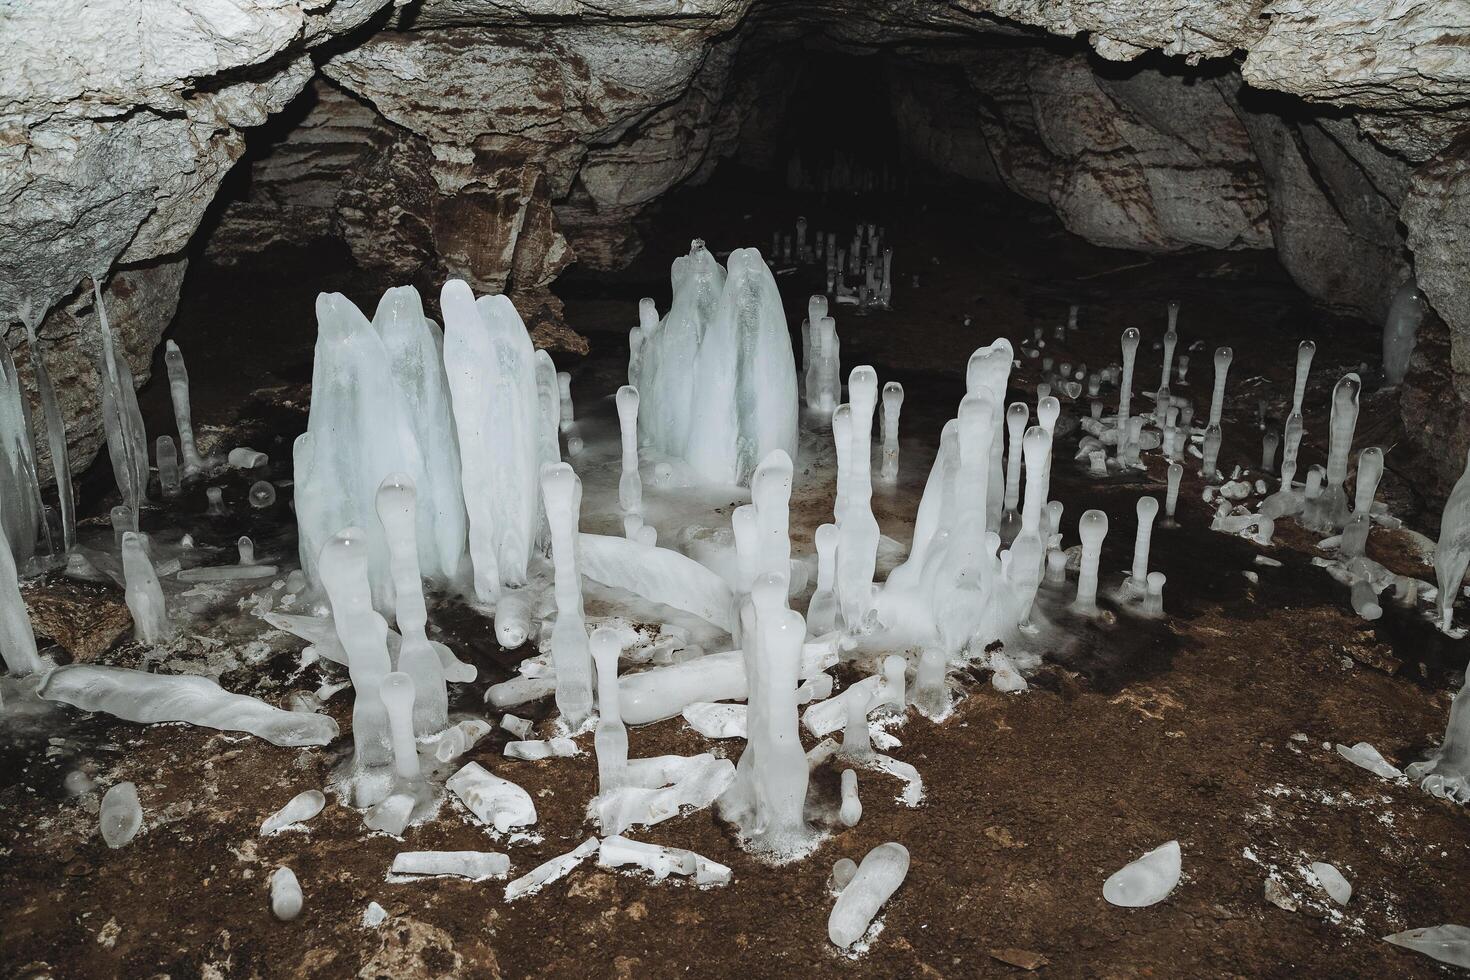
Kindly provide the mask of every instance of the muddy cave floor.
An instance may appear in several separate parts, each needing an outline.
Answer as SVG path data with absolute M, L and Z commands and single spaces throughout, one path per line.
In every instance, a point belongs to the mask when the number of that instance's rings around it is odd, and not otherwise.
M 333 801 L 305 832 L 258 838 L 259 822 L 300 790 L 324 787 L 349 738 L 324 749 L 279 749 L 254 738 L 176 725 L 144 727 L 60 708 L 42 718 L 11 718 L 0 749 L 0 976 L 385 976 L 979 976 L 1021 974 L 1020 961 L 1057 976 L 1432 976 L 1449 969 L 1380 941 L 1391 931 L 1470 919 L 1470 815 L 1413 787 L 1386 782 L 1339 759 L 1330 745 L 1365 740 L 1402 766 L 1440 738 L 1463 649 L 1391 602 L 1377 624 L 1353 616 L 1345 589 L 1311 564 L 1316 537 L 1284 521 L 1271 548 L 1211 532 L 1196 473 L 1181 492 L 1181 529 L 1155 532 L 1151 566 L 1168 574 L 1165 621 L 1059 619 L 1064 635 L 1023 695 L 996 694 L 983 671 L 958 674 L 963 700 L 942 725 L 911 713 L 892 754 L 920 769 L 928 795 L 916 810 L 900 804 L 896 780 L 861 774 L 863 819 L 796 864 L 773 868 L 748 857 L 709 808 L 634 834 L 639 839 L 689 848 L 735 869 L 732 885 L 708 890 L 585 866 L 537 894 L 507 905 L 499 882 L 384 882 L 393 854 L 406 849 L 508 850 L 516 876 L 590 836 L 583 806 L 596 790 L 594 755 L 534 762 L 501 759 L 507 733 L 498 729 L 467 755 L 524 786 L 536 800 L 540 840 L 506 846 L 451 803 L 400 841 L 363 830 L 360 814 Z M 1221 466 L 1259 467 L 1258 397 L 1277 421 L 1285 415 L 1296 341 L 1317 340 L 1303 467 L 1324 456 L 1327 393 L 1343 371 L 1377 359 L 1372 329 L 1313 310 L 1264 253 L 1208 253 L 1160 258 L 1088 247 L 1025 205 L 856 207 L 851 203 L 709 192 L 678 197 L 658 212 L 644 257 L 618 278 L 568 277 L 567 319 L 593 342 L 589 358 L 562 358 L 580 414 L 618 386 L 639 295 L 668 299 L 667 264 L 698 233 L 718 252 L 746 243 L 768 247 L 771 229 L 804 210 L 818 229 L 864 217 L 889 225 L 899 282 L 892 313 L 837 312 L 844 370 L 863 362 L 905 385 L 902 470 L 920 481 L 962 392 L 966 356 L 1001 333 L 1017 343 L 1043 325 L 1052 356 L 1099 365 L 1115 358 L 1123 326 L 1142 329 L 1138 385 L 1156 384 L 1166 300 L 1181 299 L 1181 350 L 1198 338 L 1186 390 L 1206 409 L 1214 345 L 1235 346 Z M 248 444 L 271 454 L 274 479 L 289 479 L 290 441 L 306 424 L 315 292 L 340 288 L 370 312 L 382 289 L 328 247 L 273 251 L 232 264 L 196 259 L 173 333 L 189 359 L 201 439 L 219 449 Z M 216 589 L 208 625 L 161 663 L 133 644 L 120 590 L 48 577 L 25 589 L 42 643 L 57 658 L 210 673 L 228 687 L 280 703 L 330 676 L 299 664 L 300 644 L 248 614 L 248 589 Z M 909 848 L 913 866 L 864 956 L 848 960 L 826 940 L 830 866 L 891 839 Z M 144 528 L 186 529 L 225 560 L 240 533 L 254 535 L 261 558 L 295 565 L 288 488 L 266 513 L 244 507 L 247 478 L 224 480 L 231 517 L 205 518 L 202 486 L 143 518 Z M 1068 545 L 1084 508 L 1106 509 L 1112 526 L 1103 551 L 1104 596 L 1129 564 L 1137 495 L 1163 493 L 1163 463 L 1153 454 L 1147 476 L 1093 483 L 1069 460 L 1076 437 L 1059 441 L 1052 496 L 1064 501 Z M 481 679 L 456 691 L 454 707 L 493 716 L 481 696 L 527 652 L 498 649 L 488 620 L 443 600 L 430 617 Z M 1185 876 L 1167 901 L 1142 911 L 1109 907 L 1100 894 L 1105 876 L 1146 850 L 1177 837 Z M 145 808 L 144 830 L 125 848 L 109 851 L 96 831 L 99 792 L 69 798 L 61 779 L 79 767 L 105 785 L 134 780 Z M 677 719 L 631 731 L 632 754 L 738 753 L 739 743 L 706 741 Z M 280 864 L 294 868 L 306 892 L 303 916 L 281 924 L 268 912 L 268 875 Z M 1432 537 L 1437 529 L 1390 455 L 1380 500 Z M 1392 394 L 1365 394 L 1357 445 L 1392 444 L 1398 411 Z M 1405 535 L 1374 529 L 1369 554 L 1400 572 L 1433 577 Z M 1355 888 L 1343 909 L 1307 884 L 1301 869 L 1318 859 L 1337 865 Z M 873 504 L 884 534 L 907 541 L 913 502 L 879 487 Z M 809 555 L 812 529 L 829 515 L 821 502 L 793 508 L 793 547 Z M 165 386 L 154 380 L 142 396 L 150 433 L 172 431 Z M 1055 351 L 1050 332 L 1073 300 L 1084 303 L 1082 335 Z M 794 326 L 814 283 L 801 272 L 779 278 Z M 97 535 L 106 531 L 105 473 L 83 482 Z M 1294 913 L 1265 902 L 1262 887 L 1274 874 L 1301 905 Z M 1039 364 L 1025 359 L 1006 401 L 1033 396 Z M 324 708 L 347 730 L 352 699 L 342 693 Z M 835 797 L 837 769 L 814 772 L 815 792 Z M 381 927 L 359 925 L 370 900 L 390 914 Z M 543 719 L 547 702 L 517 712 Z

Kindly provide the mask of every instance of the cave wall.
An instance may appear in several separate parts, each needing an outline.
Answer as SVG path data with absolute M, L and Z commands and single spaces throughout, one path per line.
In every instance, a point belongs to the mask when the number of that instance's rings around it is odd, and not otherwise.
M 637 252 L 630 221 L 643 207 L 683 181 L 702 179 L 722 155 L 775 156 L 774 120 L 792 75 L 761 55 L 794 41 L 883 59 L 910 150 L 955 175 L 1003 185 L 1054 208 L 1073 231 L 1100 243 L 1147 249 L 1275 246 L 1291 276 L 1320 301 L 1376 318 L 1410 270 L 1447 329 L 1449 386 L 1463 402 L 1470 384 L 1470 303 L 1463 289 L 1470 210 L 1470 4 L 1367 5 L 1353 0 L 1193 0 L 1165 5 L 1134 0 L 803 0 L 704 0 L 628 5 L 536 0 L 268 0 L 62 0 L 10 10 L 0 41 L 0 118 L 8 134 L 0 176 L 0 309 L 44 308 L 54 373 L 78 380 L 67 408 L 77 465 L 101 443 L 90 358 L 96 332 L 82 277 L 102 273 L 139 381 L 176 304 L 185 250 L 226 174 L 246 150 L 245 131 L 284 111 L 296 124 L 270 153 L 251 155 L 248 196 L 227 208 L 218 234 L 247 248 L 284 236 L 334 234 L 386 278 L 433 283 L 451 272 L 556 317 L 546 286 L 572 261 L 615 268 Z

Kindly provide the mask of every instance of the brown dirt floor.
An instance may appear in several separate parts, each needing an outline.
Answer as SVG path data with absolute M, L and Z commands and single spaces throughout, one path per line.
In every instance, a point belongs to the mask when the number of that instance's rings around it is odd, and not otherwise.
M 593 755 L 534 763 L 502 760 L 500 730 L 468 755 L 525 786 L 537 803 L 541 841 L 504 845 L 452 804 L 400 841 L 363 832 L 360 814 L 332 801 L 305 831 L 258 838 L 259 821 L 300 790 L 323 786 L 349 738 L 324 750 L 275 748 L 256 739 L 173 725 L 145 727 L 67 712 L 61 730 L 0 734 L 0 975 L 22 977 L 700 977 L 751 976 L 975 977 L 1023 975 L 1022 961 L 1053 977 L 1413 977 L 1452 971 L 1379 939 L 1403 928 L 1470 921 L 1470 818 L 1462 808 L 1347 765 L 1330 745 L 1365 740 L 1402 766 L 1439 739 L 1465 649 L 1392 604 L 1377 624 L 1356 619 L 1343 589 L 1310 564 L 1315 538 L 1283 523 L 1270 554 L 1282 568 L 1254 565 L 1255 545 L 1210 531 L 1194 474 L 1181 494 L 1181 530 L 1155 532 L 1152 566 L 1167 572 L 1166 620 L 1063 621 L 1074 641 L 1053 653 L 1024 695 L 1001 696 L 975 673 L 955 714 L 937 726 L 911 712 L 893 754 L 921 770 L 928 796 L 916 810 L 896 802 L 897 781 L 860 772 L 863 818 L 799 863 L 772 868 L 746 855 L 710 808 L 658 825 L 638 838 L 691 849 L 734 868 L 733 884 L 708 890 L 585 866 L 537 894 L 507 905 L 499 882 L 384 882 L 399 849 L 508 850 L 517 876 L 592 834 L 582 811 L 597 782 Z M 1298 338 L 1318 340 L 1303 465 L 1323 457 L 1327 393 L 1345 365 L 1377 361 L 1372 328 L 1313 309 L 1264 253 L 1208 253 L 1157 258 L 1090 247 L 1068 235 L 1048 215 L 1011 201 L 961 205 L 937 190 L 927 208 L 906 205 L 887 214 L 901 276 L 893 314 L 838 315 L 845 368 L 865 361 L 906 384 L 904 467 L 927 467 L 941 422 L 959 401 L 968 351 L 1003 332 L 1015 342 L 1064 318 L 1068 301 L 1084 302 L 1083 335 L 1067 343 L 1065 359 L 1113 360 L 1122 326 L 1141 326 L 1140 385 L 1154 386 L 1166 299 L 1182 299 L 1181 348 L 1198 338 L 1188 389 L 1204 414 L 1215 344 L 1235 346 L 1224 463 L 1258 464 L 1255 390 L 1279 425 Z M 175 330 L 193 371 L 197 416 L 287 461 L 309 381 L 312 294 L 335 287 L 368 304 L 385 284 L 364 282 L 327 247 L 312 255 L 267 254 L 232 268 L 197 262 Z M 593 340 L 594 355 L 570 368 L 578 399 L 612 391 L 639 294 L 667 300 L 666 263 L 697 232 L 716 249 L 769 240 L 772 224 L 805 210 L 817 227 L 866 215 L 848 203 L 733 193 L 725 187 L 675 198 L 652 227 L 647 255 L 619 279 L 568 282 L 568 318 Z M 831 863 L 893 839 L 909 848 L 913 865 L 864 955 L 849 960 L 826 940 Z M 1115 575 L 1131 556 L 1133 503 L 1140 492 L 1163 494 L 1159 464 L 1140 477 L 1090 483 L 1059 456 L 1054 485 L 1070 530 L 1086 507 L 1103 507 L 1113 521 L 1102 564 Z M 1102 880 L 1129 860 L 1171 838 L 1182 844 L 1185 877 L 1167 901 L 1148 909 L 1115 909 L 1102 900 Z M 96 832 L 97 794 L 68 799 L 60 778 L 83 759 L 104 785 L 135 780 L 145 809 L 145 830 L 125 848 L 109 851 Z M 434 614 L 483 677 L 457 697 L 466 709 L 516 661 L 474 615 L 441 607 Z M 273 699 L 316 687 L 287 650 L 225 680 Z M 633 730 L 633 755 L 706 752 L 708 743 L 677 720 Z M 305 913 L 291 924 L 270 917 L 267 879 L 280 864 L 294 868 L 305 889 Z M 1335 864 L 1355 886 L 1350 904 L 1339 910 L 1305 882 L 1300 869 L 1317 859 Z M 1433 510 L 1391 472 L 1379 498 L 1433 536 Z M 1392 394 L 1366 396 L 1360 433 L 1387 446 L 1397 423 Z M 1373 555 L 1401 570 L 1432 575 L 1400 535 L 1374 530 Z M 78 591 L 52 578 L 28 596 L 60 607 Z M 1288 912 L 1262 898 L 1273 872 L 1301 906 Z M 811 288 L 797 276 L 781 280 L 793 313 Z M 242 530 L 230 522 L 199 527 L 221 546 Z M 144 394 L 150 420 L 168 418 L 157 383 Z M 836 770 L 826 766 L 812 780 L 820 797 L 835 794 Z M 370 900 L 391 916 L 377 929 L 358 924 Z M 134 664 L 138 654 L 126 641 L 99 659 Z M 1011 398 L 1034 386 L 1037 363 L 1028 360 Z M 346 729 L 350 699 L 340 695 L 328 708 Z

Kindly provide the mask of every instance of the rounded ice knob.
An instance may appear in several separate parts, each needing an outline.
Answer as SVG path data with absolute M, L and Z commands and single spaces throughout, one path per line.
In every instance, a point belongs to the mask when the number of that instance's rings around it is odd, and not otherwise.
M 404 672 L 391 672 L 383 677 L 380 683 L 380 697 L 390 713 L 406 710 L 411 712 L 414 698 L 414 690 L 412 679 Z
M 1121 347 L 1125 360 L 1136 353 L 1140 340 L 1140 332 L 1137 328 L 1129 327 L 1123 333 L 1121 339 Z
M 1047 395 L 1039 400 L 1037 407 L 1037 412 L 1039 423 L 1044 430 L 1049 433 L 1053 432 L 1060 415 L 1061 410 L 1059 401 L 1055 396 Z
M 256 482 L 250 487 L 248 497 L 251 506 L 257 509 L 266 509 L 275 503 L 277 496 L 275 488 L 269 481 L 261 480 Z
M 303 907 L 303 897 L 301 888 L 297 877 L 289 867 L 282 866 L 272 875 L 270 887 L 270 902 L 273 915 L 281 921 L 291 921 L 298 917 Z
M 1180 849 L 1177 841 L 1169 841 L 1122 868 L 1107 879 L 1103 888 L 1104 899 L 1111 904 L 1122 907 L 1146 907 L 1157 903 L 1167 897 L 1179 881 L 1182 869 Z

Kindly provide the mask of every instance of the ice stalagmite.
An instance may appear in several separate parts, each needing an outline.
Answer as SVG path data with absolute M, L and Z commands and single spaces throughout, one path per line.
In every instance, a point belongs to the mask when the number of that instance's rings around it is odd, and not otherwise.
M 618 677 L 618 663 L 621 647 L 617 632 L 606 626 L 593 631 L 590 642 L 591 651 L 597 667 L 599 716 L 594 737 L 599 779 L 599 794 L 606 794 L 625 785 L 627 781 L 628 745 L 627 731 L 620 714 Z
M 868 852 L 852 878 L 843 888 L 830 914 L 828 923 L 829 939 L 840 948 L 846 949 L 859 940 L 867 931 L 877 913 L 904 881 L 909 870 L 910 856 L 906 848 L 894 841 L 877 846 Z
M 1343 527 L 1351 514 L 1344 485 L 1347 478 L 1347 470 L 1358 413 L 1361 382 L 1357 373 L 1349 373 L 1338 382 L 1333 391 L 1330 420 L 1328 457 L 1324 482 L 1320 496 L 1308 503 L 1303 515 L 1303 523 L 1315 531 L 1336 531 Z
M 567 372 L 557 372 L 557 378 L 559 401 L 559 429 L 564 432 L 572 428 L 575 423 L 574 406 L 571 394 L 571 375 Z
M 442 352 L 444 340 L 438 325 L 424 316 L 421 298 L 415 288 L 406 286 L 386 290 L 371 320 L 388 360 L 388 365 L 419 449 L 423 470 L 416 480 L 416 543 L 421 573 L 433 581 L 448 582 L 458 575 L 465 554 L 467 525 L 461 481 L 460 457 Z
M 411 781 L 419 779 L 421 770 L 413 730 L 413 715 L 415 700 L 415 692 L 412 677 L 401 671 L 394 671 L 383 676 L 378 689 L 389 721 L 390 737 L 394 758 L 394 770 L 399 779 Z
M 852 413 L 851 441 L 848 456 L 851 474 L 845 511 L 839 516 L 838 531 L 836 589 L 844 622 L 849 631 L 869 628 L 865 620 L 873 606 L 873 586 L 880 530 L 871 508 L 871 438 L 873 414 L 878 393 L 876 372 L 870 366 L 860 366 L 853 369 L 849 378 L 849 395 Z
M 155 455 L 159 476 L 160 489 L 165 498 L 171 499 L 178 496 L 182 487 L 182 476 L 174 441 L 171 436 L 164 435 L 158 437 L 155 443 Z
M 835 524 L 826 523 L 818 526 L 814 534 L 814 544 L 817 555 L 817 579 L 816 588 L 809 603 L 807 615 L 807 625 L 811 635 L 816 636 L 831 630 L 835 625 L 839 609 L 834 590 L 836 549 L 839 532 Z
M 904 389 L 900 383 L 892 381 L 884 385 L 882 393 L 882 425 L 883 439 L 882 460 L 880 474 L 885 481 L 892 481 L 897 478 L 899 461 L 899 443 L 898 436 L 900 412 L 904 397 Z
M 757 563 L 761 572 L 790 576 L 789 500 L 794 476 L 792 459 L 782 450 L 775 450 L 762 460 L 751 481 L 752 496 L 756 511 L 756 543 Z
M 1009 450 L 1006 460 L 1004 502 L 1000 532 L 1003 543 L 1009 544 L 1018 532 L 1021 477 L 1022 439 L 1029 420 L 1029 406 L 1023 402 L 1015 402 L 1008 406 L 1006 413 L 1006 427 Z
M 1042 578 L 1046 546 L 1042 529 L 1045 479 L 1051 445 L 1050 435 L 1040 426 L 1030 426 L 1022 439 L 1026 476 L 1025 499 L 1021 514 L 1020 529 L 1010 549 L 1007 577 L 1016 595 L 1017 608 L 1022 611 L 1022 622 L 1029 621 L 1030 610 Z
M 1148 576 L 1148 562 L 1151 537 L 1154 521 L 1159 509 L 1157 500 L 1149 495 L 1140 498 L 1136 504 L 1137 526 L 1131 572 L 1128 581 L 1128 586 L 1136 596 L 1145 595 Z
M 174 627 L 170 621 L 161 586 L 148 553 L 144 536 L 135 531 L 125 531 L 122 536 L 122 562 L 126 584 L 125 591 L 126 603 L 134 621 L 134 635 L 139 642 L 150 645 L 166 642 L 174 636 Z
M 357 528 L 346 528 L 327 542 L 320 555 L 320 576 L 331 605 L 336 633 L 347 655 L 349 672 L 355 695 L 352 728 L 354 746 L 352 791 L 355 804 L 362 808 L 384 800 L 390 788 L 387 769 L 393 760 L 388 717 L 379 689 L 383 679 L 391 670 L 385 621 L 372 607 L 368 576 L 367 537 Z
M 46 428 L 47 438 L 58 497 L 62 526 L 64 550 L 69 552 L 76 544 L 76 525 L 75 504 L 64 418 L 44 357 L 45 349 L 37 331 L 41 320 L 34 315 L 27 303 L 20 311 L 28 341 L 30 359 Z
M 34 634 L 28 611 L 20 592 L 16 564 L 7 540 L 5 525 L 0 521 L 0 658 L 11 675 L 19 677 L 39 672 L 45 667 L 38 655 Z M 6 501 L 0 498 L 0 512 L 6 507 Z
M 1470 563 L 1470 458 L 1467 458 L 1466 466 L 1450 493 L 1442 513 L 1439 537 L 1435 548 L 1434 559 L 1437 587 L 1437 604 L 1441 630 L 1450 631 L 1454 605 Z
M 188 374 L 181 350 L 172 339 L 165 343 L 165 361 L 169 380 L 170 394 L 179 436 L 179 445 L 183 462 L 183 471 L 186 476 L 196 475 L 204 470 L 204 462 L 198 451 L 192 424 L 189 383 Z
M 810 843 L 811 834 L 803 815 L 808 779 L 808 763 L 799 737 L 796 694 L 806 628 L 800 614 L 785 607 L 787 576 L 768 573 L 759 577 L 743 610 L 746 672 L 749 684 L 746 748 L 738 762 L 736 780 L 719 800 L 721 815 L 740 827 L 742 834 L 755 848 L 782 856 L 796 856 Z
M 1292 415 L 1298 416 L 1302 414 L 1303 404 L 1310 368 L 1316 349 L 1315 342 L 1308 340 L 1304 340 L 1299 343 L 1297 352 L 1293 396 Z
M 542 509 L 538 486 L 541 444 L 537 431 L 541 417 L 532 342 L 520 316 L 504 294 L 476 298 L 463 280 L 451 280 L 442 288 L 441 303 L 445 320 L 444 358 L 461 456 L 462 482 L 469 523 L 469 547 L 476 596 L 483 601 L 498 601 L 503 587 L 525 586 L 529 560 L 539 532 Z
M 416 536 L 417 491 L 410 476 L 391 473 L 379 488 L 376 498 L 376 509 L 387 539 L 395 597 L 395 620 L 401 640 L 396 667 L 411 679 L 414 698 L 412 712 L 412 731 L 418 738 L 434 735 L 447 728 L 448 703 L 444 670 L 438 653 L 431 644 L 426 634 L 427 612 L 423 593 Z
M 700 478 L 709 483 L 746 484 L 760 460 L 777 448 L 796 458 L 798 409 L 795 363 L 781 299 L 773 275 L 756 249 L 733 250 L 729 258 L 727 279 L 713 320 L 707 327 L 694 368 L 694 390 L 699 394 L 693 405 L 685 457 Z
M 632 385 L 622 385 L 614 396 L 619 420 L 622 452 L 621 474 L 618 493 L 620 507 L 625 514 L 642 515 L 642 485 L 639 470 L 638 443 L 638 420 L 640 398 L 638 389 Z
M 1384 470 L 1384 455 L 1380 447 L 1366 447 L 1359 455 L 1353 511 L 1343 530 L 1340 551 L 1344 557 L 1352 558 L 1364 555 L 1372 521 L 1371 512 L 1374 497 Z
M 1165 517 L 1159 521 L 1159 526 L 1167 528 L 1177 527 L 1176 512 L 1178 497 L 1183 475 L 1183 465 L 1176 462 L 1170 464 L 1167 471 Z
M 583 614 L 582 593 L 578 555 L 579 539 L 577 528 L 581 499 L 581 481 L 568 463 L 559 463 L 546 467 L 541 477 L 546 512 L 551 534 L 554 569 L 554 590 L 557 612 L 551 635 L 551 652 L 556 671 L 556 705 L 568 726 L 575 730 L 590 716 L 592 709 L 592 666 Z
M 546 350 L 536 349 L 534 356 L 536 381 L 540 418 L 538 427 L 539 439 L 539 458 L 542 466 L 562 460 L 559 439 L 560 423 L 560 403 L 556 368 L 550 354 Z M 545 531 L 544 521 L 540 530 Z
M 1140 334 L 1138 330 L 1130 327 L 1124 331 L 1121 340 L 1121 346 L 1123 362 L 1119 393 L 1119 406 L 1117 418 L 1117 456 L 1120 463 L 1127 464 L 1131 461 L 1129 446 L 1129 433 L 1128 426 L 1131 410 L 1132 384 L 1137 352 L 1140 341 Z
M 1091 614 L 1097 612 L 1096 599 L 1101 546 L 1108 529 L 1107 515 L 1101 510 L 1091 509 L 1083 514 L 1079 523 L 1079 533 L 1082 543 L 1081 568 L 1079 574 L 1077 595 L 1073 608 L 1080 613 Z
M 1214 384 L 1207 426 L 1221 426 L 1228 371 L 1233 359 L 1233 350 L 1229 347 L 1219 347 L 1214 353 Z
M 671 271 L 672 301 L 668 313 L 657 325 L 644 345 L 643 366 L 636 383 L 646 404 L 639 417 L 639 443 L 664 456 L 683 457 L 688 448 L 691 414 L 700 395 L 695 376 L 705 335 L 714 320 L 726 282 L 726 273 L 700 239 L 693 240 L 689 253 L 674 260 Z
M 974 351 L 966 366 L 966 392 L 973 395 L 982 387 L 988 390 L 997 404 L 1004 399 L 1013 362 L 1014 354 L 1011 344 L 1004 338 L 999 338 L 991 344 Z M 990 424 L 992 430 L 989 444 L 988 481 L 986 500 L 986 526 L 991 530 L 998 530 L 1003 504 L 1003 415 L 997 409 L 993 414 Z
M 318 557 L 331 539 L 346 527 L 358 528 L 374 605 L 382 613 L 393 609 L 392 579 L 386 538 L 376 512 L 376 494 L 384 479 L 394 473 L 408 473 L 425 499 L 434 496 L 427 486 L 422 453 L 381 335 L 350 300 L 338 293 L 317 296 L 318 335 L 314 353 L 311 403 L 306 432 L 294 444 L 295 484 L 294 493 L 302 569 L 313 587 L 325 586 L 317 567 Z M 433 524 L 419 520 L 420 564 L 430 570 L 440 564 L 430 550 L 433 565 L 424 566 L 424 545 L 435 541 Z
M 1444 737 L 1439 747 L 1432 752 L 1427 760 L 1411 764 L 1405 768 L 1406 775 L 1420 783 L 1421 788 L 1435 796 L 1470 803 L 1470 682 L 1462 682 L 1461 688 L 1452 701 Z
M 124 351 L 118 351 L 106 311 L 98 276 L 93 275 L 93 289 L 101 341 L 98 357 L 98 369 L 102 382 L 102 405 L 104 428 L 110 457 L 120 492 L 125 502 L 136 512 L 140 503 L 145 499 L 149 469 L 145 430 L 137 400 L 133 376 Z
M 0 361 L 0 525 L 8 542 L 11 556 L 17 565 L 22 567 L 34 555 L 38 531 L 44 519 L 41 508 L 24 393 L 19 374 L 15 371 L 7 353 Z

